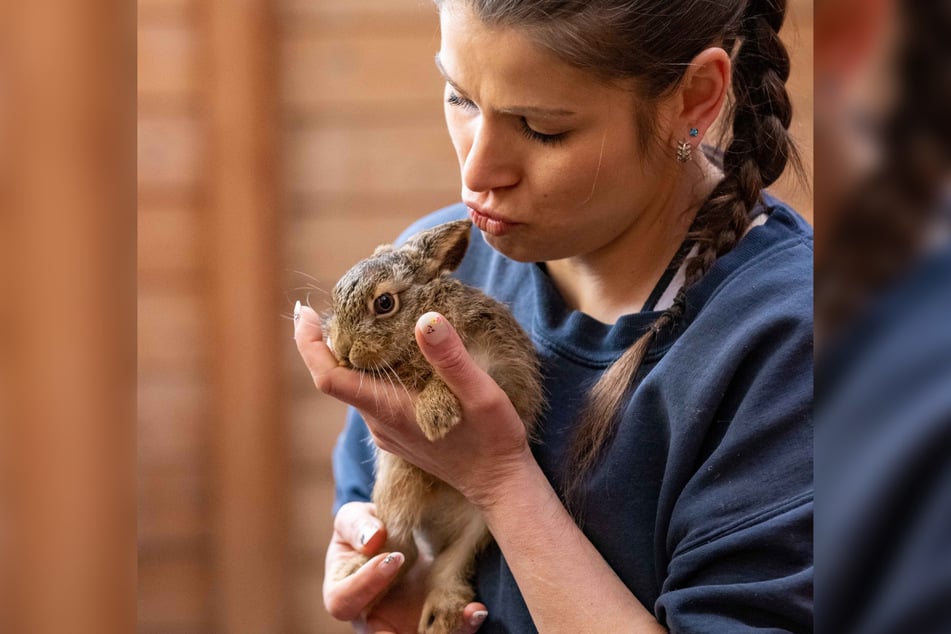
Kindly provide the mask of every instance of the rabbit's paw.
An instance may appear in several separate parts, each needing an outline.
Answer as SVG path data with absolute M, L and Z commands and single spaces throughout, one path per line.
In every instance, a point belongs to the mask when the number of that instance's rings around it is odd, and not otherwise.
M 417 416 L 418 425 L 429 440 L 434 441 L 442 438 L 456 425 L 460 422 L 460 416 L 452 412 L 428 409 L 426 410 L 418 411 Z
M 448 590 L 436 589 L 430 592 L 423 607 L 419 628 L 419 634 L 455 634 L 462 624 L 463 611 L 467 604 L 472 600 L 471 592 L 461 590 L 454 592 Z
M 419 393 L 416 405 L 417 424 L 431 442 L 443 438 L 461 419 L 461 408 L 457 399 L 444 385 L 431 383 Z
M 353 574 L 354 573 L 370 559 L 369 558 L 359 553 L 355 553 L 351 558 L 344 562 L 336 569 L 335 580 L 339 581 Z

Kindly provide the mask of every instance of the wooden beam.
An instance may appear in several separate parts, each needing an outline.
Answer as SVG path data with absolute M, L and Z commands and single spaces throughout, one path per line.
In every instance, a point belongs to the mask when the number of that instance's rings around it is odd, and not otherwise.
M 0 216 L 0 394 L 0 580 L 0 632 L 118 634 L 135 630 L 136 511 L 135 506 L 135 73 L 135 6 L 119 0 L 10 2 L 0 2 L 0 42 L 4 43 L 0 101 L 3 137 L 0 141 Z
M 207 177 L 209 222 L 205 236 L 211 271 L 208 331 L 213 389 L 211 496 L 213 524 L 212 598 L 215 630 L 232 634 L 286 631 L 287 492 L 287 452 L 281 407 L 281 337 L 291 337 L 290 323 L 281 320 L 279 190 L 277 180 L 279 113 L 278 109 L 276 4 L 268 0 L 210 0 L 204 5 L 207 61 L 208 144 Z

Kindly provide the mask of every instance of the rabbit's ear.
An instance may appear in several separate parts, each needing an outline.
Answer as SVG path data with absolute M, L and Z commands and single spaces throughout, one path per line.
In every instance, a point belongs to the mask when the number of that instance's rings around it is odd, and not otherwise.
M 423 256 L 423 269 L 433 277 L 455 270 L 461 262 L 467 249 L 471 227 L 471 220 L 462 220 L 443 224 L 415 235 L 407 241 L 406 246 L 416 250 Z

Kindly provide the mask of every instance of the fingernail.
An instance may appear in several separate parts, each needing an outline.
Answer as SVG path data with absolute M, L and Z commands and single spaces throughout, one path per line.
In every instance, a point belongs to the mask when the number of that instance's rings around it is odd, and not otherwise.
M 294 333 L 292 339 L 296 340 L 296 336 L 298 328 L 300 321 L 302 306 L 300 301 L 298 299 L 295 304 L 293 312 L 293 317 Z
M 431 312 L 423 315 L 417 322 L 417 326 L 421 331 L 428 343 L 435 345 L 442 343 L 446 338 L 449 332 L 449 325 L 443 316 L 435 312 Z
M 359 537 L 360 545 L 362 547 L 366 545 L 376 534 L 379 530 L 379 526 L 373 525 L 366 525 L 362 530 Z
M 469 620 L 470 626 L 475 627 L 479 627 L 486 619 L 488 615 L 488 611 L 478 611 L 473 613 Z
M 382 561 L 380 565 L 381 568 L 400 567 L 404 561 L 404 557 L 402 553 L 394 552 L 386 556 Z

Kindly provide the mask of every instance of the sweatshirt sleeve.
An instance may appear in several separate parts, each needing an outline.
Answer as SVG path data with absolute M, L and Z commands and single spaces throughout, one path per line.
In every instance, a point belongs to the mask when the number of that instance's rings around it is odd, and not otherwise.
M 787 501 L 768 511 L 763 518 L 751 518 L 748 522 L 681 551 L 671 560 L 663 590 L 655 608 L 671 632 L 721 633 L 756 632 L 812 632 L 812 551 L 810 542 L 813 506 L 811 498 Z
M 374 446 L 365 423 L 360 415 L 353 407 L 348 408 L 345 427 L 338 439 L 333 452 L 333 469 L 335 484 L 335 495 L 333 512 L 334 516 L 343 504 L 354 501 L 370 502 L 374 478 Z
M 703 319 L 727 325 L 706 343 L 690 342 L 690 349 L 698 355 L 682 382 L 666 393 L 672 416 L 672 449 L 676 459 L 670 463 L 661 505 L 665 511 L 658 535 L 664 555 L 657 568 L 663 582 L 654 608 L 659 620 L 675 633 L 811 632 L 813 591 L 812 346 L 811 297 L 802 280 L 809 280 L 805 265 L 793 267 L 779 257 L 763 263 L 773 273 L 760 276 L 756 286 L 740 278 L 723 289 L 723 296 L 705 309 Z

